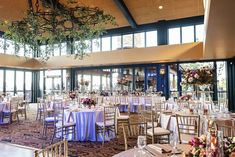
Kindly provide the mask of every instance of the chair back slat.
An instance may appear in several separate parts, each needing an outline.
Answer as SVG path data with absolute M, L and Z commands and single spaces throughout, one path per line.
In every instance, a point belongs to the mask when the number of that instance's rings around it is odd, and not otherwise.
M 176 117 L 178 133 L 178 135 L 180 143 L 182 143 L 181 134 L 183 134 L 195 136 L 199 136 L 200 132 L 200 116 L 198 115 L 178 115 L 177 113 Z
M 139 135 L 146 136 L 147 134 L 147 123 L 143 122 L 141 123 L 131 123 L 127 125 L 128 124 L 122 124 L 123 132 L 124 139 L 125 145 L 125 150 L 129 149 L 128 148 L 128 139 L 130 139 L 131 137 L 132 141 L 134 137 L 135 138 L 137 139 Z
M 62 140 L 64 141 L 61 141 L 52 145 L 49 146 L 41 150 L 36 150 L 34 153 L 34 157 L 68 157 L 68 142 L 66 140 Z

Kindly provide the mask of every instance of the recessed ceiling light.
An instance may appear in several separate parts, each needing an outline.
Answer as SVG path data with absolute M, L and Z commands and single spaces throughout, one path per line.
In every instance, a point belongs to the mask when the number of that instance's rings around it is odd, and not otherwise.
M 158 8 L 161 10 L 162 8 L 163 10 L 163 6 L 161 4 Z

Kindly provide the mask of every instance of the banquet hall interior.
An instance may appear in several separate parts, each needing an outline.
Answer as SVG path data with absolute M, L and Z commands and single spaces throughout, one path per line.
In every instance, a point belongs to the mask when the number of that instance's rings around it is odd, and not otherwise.
M 205 157 L 229 157 L 235 155 L 235 34 L 235 0 L 229 0 L 9 0 L 0 0 L 0 157 L 128 157 L 162 157 L 166 156 L 177 157 Z

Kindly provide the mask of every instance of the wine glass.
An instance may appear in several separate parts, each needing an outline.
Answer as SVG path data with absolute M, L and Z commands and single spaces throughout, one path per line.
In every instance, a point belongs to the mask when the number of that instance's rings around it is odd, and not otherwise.
M 176 150 L 177 140 L 177 136 L 175 131 L 173 132 L 171 132 L 170 137 L 170 144 L 173 148 L 172 151 L 173 155 L 172 153 L 171 157 L 177 157 L 176 153 L 175 155 Z
M 141 151 L 146 145 L 146 136 L 138 136 L 138 138 L 137 143 L 139 149 L 140 147 Z

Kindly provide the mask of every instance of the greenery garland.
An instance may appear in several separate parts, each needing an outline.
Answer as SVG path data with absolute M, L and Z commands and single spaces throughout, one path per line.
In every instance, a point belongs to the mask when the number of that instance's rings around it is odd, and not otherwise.
M 10 22 L 8 21 L 2 21 L 1 25 L 5 27 L 7 30 L 4 35 L 5 38 L 12 40 L 16 43 L 16 52 L 19 51 L 19 44 L 25 45 L 29 45 L 32 50 L 26 53 L 33 53 L 33 56 L 37 56 L 37 51 L 39 50 L 39 46 L 43 44 L 47 45 L 48 49 L 47 51 L 41 52 L 39 58 L 43 60 L 47 60 L 51 55 L 53 48 L 54 44 L 58 44 L 65 41 L 73 47 L 73 51 L 75 58 L 83 59 L 85 55 L 85 50 L 91 46 L 85 42 L 92 39 L 97 38 L 105 33 L 104 25 L 110 24 L 115 25 L 115 18 L 109 14 L 105 14 L 103 10 L 102 10 L 97 7 L 93 7 L 82 6 L 69 1 L 66 6 L 62 4 L 60 8 L 50 8 L 46 11 L 42 12 L 42 11 L 37 12 L 30 10 L 27 11 L 26 17 L 19 21 Z M 74 40 L 79 41 L 74 43 Z

